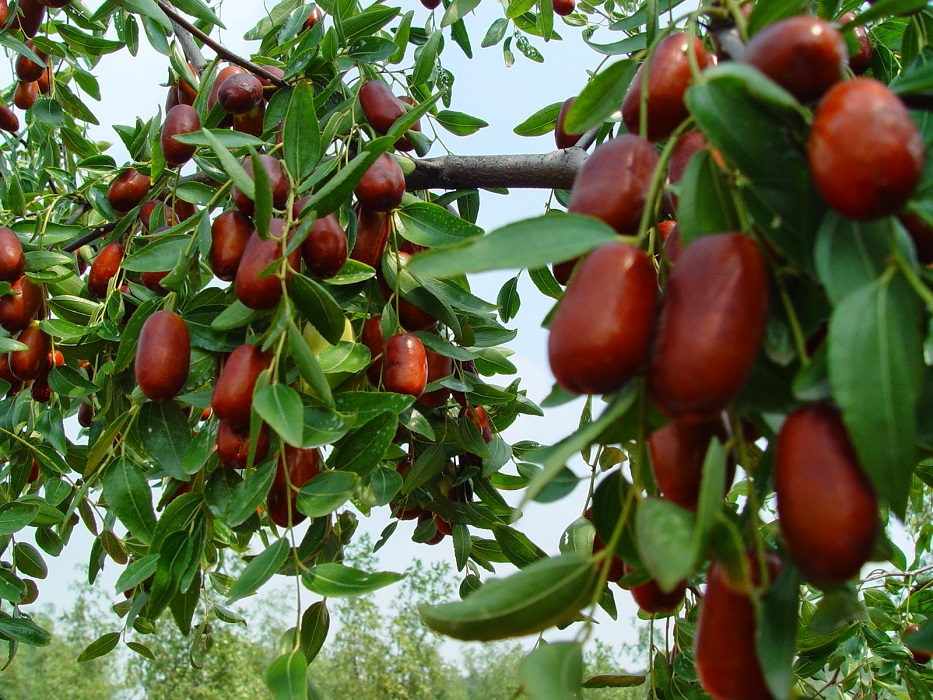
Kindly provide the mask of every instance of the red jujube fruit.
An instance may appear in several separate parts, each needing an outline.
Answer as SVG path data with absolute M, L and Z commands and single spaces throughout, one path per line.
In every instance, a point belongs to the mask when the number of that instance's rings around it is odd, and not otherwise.
M 282 165 L 277 159 L 270 155 L 261 154 L 259 158 L 268 177 L 272 191 L 273 205 L 276 209 L 283 209 L 286 205 L 290 188 L 288 178 Z M 231 187 L 232 200 L 237 209 L 245 215 L 250 216 L 254 214 L 254 202 L 235 185 Z M 251 158 L 245 158 L 241 163 L 248 176 L 253 179 L 253 168 Z
M 452 375 L 453 371 L 453 360 L 449 357 L 426 349 L 427 369 L 427 383 L 431 383 Z M 437 407 L 445 405 L 451 394 L 450 388 L 442 387 L 430 392 L 422 393 L 418 399 L 421 404 L 428 407 Z
M 664 498 L 688 510 L 696 510 L 701 484 L 703 463 L 711 440 L 716 437 L 725 438 L 725 433 L 721 419 L 717 418 L 707 422 L 689 423 L 675 421 L 653 432 L 648 439 L 648 444 L 652 470 L 658 487 Z M 727 469 L 725 489 L 728 490 L 734 475 L 734 465 L 730 460 L 731 472 Z
M 218 421 L 216 440 L 216 445 L 218 457 L 223 465 L 229 468 L 243 469 L 247 466 L 250 444 L 248 428 L 238 428 L 230 425 L 224 421 Z M 260 430 L 254 457 L 254 464 L 260 463 L 268 454 L 269 444 L 268 428 L 264 423 Z
M 276 474 L 267 499 L 267 511 L 271 521 L 281 527 L 289 527 L 289 510 L 291 514 L 291 524 L 298 524 L 308 517 L 297 510 L 297 498 L 299 489 L 320 472 L 320 453 L 317 448 L 307 449 L 298 449 L 286 444 L 283 449 L 284 457 L 280 455 Z
M 405 178 L 400 166 L 390 154 L 382 153 L 368 169 L 358 183 L 354 191 L 361 207 L 381 212 L 388 212 L 398 207 L 405 192 Z
M 575 146 L 582 136 L 582 134 L 569 134 L 565 131 L 564 126 L 566 116 L 570 109 L 576 98 L 572 97 L 565 100 L 560 109 L 555 127 L 555 141 L 557 149 L 566 149 Z
M 327 279 L 337 274 L 342 268 L 348 258 L 348 240 L 334 213 L 323 217 L 316 219 L 301 247 L 301 253 L 307 269 L 312 275 L 321 279 Z
M 28 37 L 35 37 L 38 33 L 45 19 L 45 7 L 37 0 L 19 0 L 18 5 L 18 11 L 15 16 L 13 26 L 21 28 L 24 34 Z
M 254 228 L 250 219 L 238 211 L 231 210 L 222 213 L 213 222 L 211 228 L 211 238 L 212 242 L 208 260 L 209 265 L 215 276 L 224 281 L 234 281 L 246 247 Z
M 385 135 L 398 119 L 406 114 L 407 110 L 404 103 L 412 104 L 410 98 L 404 97 L 400 98 L 394 95 L 388 85 L 379 80 L 373 79 L 362 84 L 359 91 L 359 97 L 361 109 L 366 120 L 378 134 Z M 411 151 L 413 147 L 410 141 L 403 136 L 397 141 L 396 146 L 399 150 Z M 420 124 L 416 123 L 412 130 L 420 131 Z
M 787 417 L 778 437 L 774 480 L 779 525 L 788 553 L 809 581 L 820 586 L 841 585 L 856 575 L 871 555 L 878 531 L 877 498 L 869 481 L 861 469 L 837 408 L 828 404 L 814 404 L 797 409 Z
M 238 115 L 248 113 L 263 101 L 263 85 L 256 76 L 245 72 L 231 75 L 219 87 L 217 93 L 217 99 L 222 108 L 229 114 Z
M 0 130 L 6 131 L 15 134 L 19 128 L 19 120 L 14 111 L 6 105 L 0 104 Z
M 37 100 L 38 96 L 38 86 L 36 82 L 23 82 L 21 81 L 17 83 L 13 96 L 13 102 L 16 107 L 23 110 L 27 110 L 32 108 Z
M 122 244 L 114 242 L 105 246 L 99 251 L 90 268 L 87 279 L 88 290 L 92 296 L 99 298 L 106 298 L 110 280 L 117 275 L 126 251 Z
M 561 300 L 551 325 L 548 346 L 550 366 L 559 385 L 568 391 L 584 394 L 602 394 L 619 390 L 638 371 L 647 356 L 652 332 L 657 296 L 657 279 L 652 263 L 642 250 L 620 243 L 610 243 L 594 250 L 584 259 Z
M 381 316 L 373 316 L 364 323 L 361 335 L 361 342 L 369 349 L 372 360 L 367 369 L 367 376 L 373 386 L 378 386 L 382 374 L 383 362 L 384 341 L 381 326 Z
M 41 286 L 33 282 L 25 275 L 12 284 L 11 294 L 0 297 L 0 325 L 9 332 L 17 332 L 26 328 L 37 315 L 42 305 L 43 299 L 43 291 Z
M 194 132 L 200 130 L 200 120 L 197 112 L 191 105 L 179 104 L 171 109 L 166 116 L 160 136 L 160 147 L 167 163 L 171 166 L 179 166 L 191 159 L 196 149 L 194 145 L 184 144 L 176 140 L 176 136 Z
M 150 190 L 150 177 L 139 172 L 133 168 L 129 168 L 112 181 L 108 189 L 108 201 L 115 212 L 126 213 L 142 202 Z
M 385 343 L 383 354 L 383 367 L 382 378 L 383 386 L 386 391 L 410 395 L 417 397 L 422 394 L 427 383 L 428 366 L 424 346 L 418 337 L 411 333 L 402 333 L 391 336 Z
M 269 368 L 273 357 L 271 353 L 261 351 L 259 347 L 244 343 L 230 354 L 217 380 L 211 399 L 211 408 L 218 419 L 238 428 L 244 428 L 249 425 L 253 394 L 256 382 L 261 372 Z
M 285 235 L 285 222 L 279 219 L 272 219 L 270 223 L 270 238 L 264 240 L 254 231 L 251 235 L 237 270 L 235 286 L 237 297 L 247 307 L 258 310 L 264 310 L 272 308 L 278 304 L 283 294 L 282 282 L 274 273 L 261 278 L 259 274 L 271 264 L 282 258 L 286 242 Z M 288 257 L 286 269 L 286 284 L 292 271 L 300 268 L 300 250 L 296 249 Z
M 365 264 L 378 270 L 386 247 L 390 230 L 390 218 L 387 213 L 377 211 L 358 205 L 356 207 L 358 219 L 357 234 L 354 246 L 349 257 L 354 260 Z
M 5 227 L 0 227 L 0 280 L 10 282 L 16 281 L 24 274 L 26 263 L 21 243 L 18 236 L 12 229 Z
M 685 597 L 687 581 L 680 581 L 669 593 L 662 590 L 654 579 L 635 586 L 625 586 L 631 593 L 636 603 L 643 612 L 653 615 L 673 612 L 681 603 Z M 624 565 L 624 575 L 628 575 L 632 570 L 628 565 Z
M 38 324 L 32 324 L 19 333 L 16 339 L 27 346 L 26 350 L 9 352 L 9 366 L 12 373 L 18 380 L 25 381 L 36 379 L 49 365 L 49 356 L 51 349 L 51 341 L 50 336 L 39 328 Z
M 34 52 L 38 58 L 42 59 L 40 63 L 37 63 L 30 58 L 21 54 L 17 55 L 14 67 L 17 78 L 21 81 L 27 83 L 31 83 L 37 81 L 45 70 L 46 66 L 47 55 L 36 48 L 32 41 L 28 40 L 24 43 L 28 48 Z
M 137 344 L 135 362 L 135 377 L 141 391 L 146 397 L 155 402 L 164 402 L 175 398 L 184 386 L 189 374 L 191 348 L 189 331 L 183 319 L 173 311 L 161 310 L 148 317 L 142 327 Z
M 748 237 L 738 233 L 722 233 L 700 237 L 684 249 L 669 277 L 650 356 L 647 374 L 649 395 L 661 411 L 673 420 L 703 420 L 723 410 L 741 391 L 750 373 L 763 339 L 768 313 L 769 292 L 767 263 L 758 245 Z

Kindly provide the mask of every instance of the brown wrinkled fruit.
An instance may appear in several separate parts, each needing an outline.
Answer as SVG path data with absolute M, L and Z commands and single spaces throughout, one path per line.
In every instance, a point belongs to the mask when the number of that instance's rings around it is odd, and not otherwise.
M 724 442 L 726 436 L 722 420 L 717 418 L 709 421 L 697 423 L 672 422 L 652 433 L 648 440 L 649 455 L 656 484 L 664 498 L 690 511 L 696 510 L 701 484 L 703 463 L 711 440 L 718 436 Z M 731 469 L 727 469 L 725 489 L 728 490 L 734 476 L 735 464 L 729 460 Z
M 342 269 L 348 257 L 348 240 L 334 213 L 323 217 L 316 219 L 301 247 L 301 254 L 308 272 L 313 276 L 322 279 L 327 279 L 334 276 Z
M 167 114 L 163 125 L 160 137 L 160 144 L 163 155 L 170 166 L 179 166 L 190 160 L 196 150 L 196 146 L 183 144 L 176 140 L 175 136 L 194 132 L 200 130 L 200 120 L 197 112 L 191 105 L 179 104 L 171 109 Z
M 248 242 L 254 230 L 252 222 L 244 215 L 235 209 L 221 213 L 214 221 L 211 228 L 211 238 L 212 242 L 208 260 L 209 265 L 215 276 L 224 281 L 232 281 L 236 278 L 236 274 Z
M 808 145 L 810 169 L 818 191 L 829 206 L 850 219 L 871 220 L 896 213 L 911 195 L 921 178 L 924 164 L 924 142 L 908 111 L 900 99 L 883 84 L 871 78 L 857 78 L 834 86 L 820 102 L 815 113 Z
M 175 398 L 183 387 L 188 377 L 189 371 L 191 348 L 189 331 L 183 319 L 172 311 L 162 310 L 156 312 L 147 318 L 142 327 L 137 344 L 135 362 L 135 377 L 141 391 L 146 397 L 155 402 L 164 402 Z
M 19 0 L 18 5 L 18 11 L 15 16 L 13 26 L 20 28 L 27 37 L 35 37 L 38 33 L 45 19 L 45 7 L 37 0 Z
M 20 240 L 14 231 L 7 227 L 0 227 L 0 280 L 10 282 L 16 281 L 24 274 L 26 263 Z
M 674 32 L 660 41 L 650 59 L 648 78 L 648 95 L 646 103 L 647 117 L 646 122 L 647 126 L 646 137 L 650 142 L 667 138 L 689 115 L 684 101 L 684 95 L 692 80 L 688 51 L 692 45 L 700 71 L 713 64 L 713 58 L 705 49 L 699 37 L 690 37 L 682 32 Z M 622 103 L 622 116 L 627 130 L 632 134 L 640 134 L 640 113 L 645 63 L 636 72 Z
M 27 110 L 32 108 L 37 100 L 38 96 L 38 84 L 35 82 L 23 82 L 21 81 L 17 83 L 13 96 L 13 102 L 16 107 L 23 110 Z
M 849 67 L 856 76 L 863 75 L 871 66 L 873 58 L 873 49 L 868 31 L 866 27 L 860 25 L 852 27 L 851 32 L 853 37 L 858 44 L 858 48 L 856 52 L 849 55 L 848 63 Z M 856 15 L 852 12 L 847 12 L 838 19 L 839 24 L 845 24 L 855 19 Z
M 249 433 L 249 428 L 238 428 L 230 425 L 224 421 L 218 421 L 216 441 L 217 454 L 222 464 L 229 468 L 243 469 L 247 467 L 250 446 Z M 260 430 L 254 457 L 254 464 L 259 464 L 267 456 L 270 444 L 267 425 L 263 424 Z
M 21 54 L 17 55 L 15 63 L 15 72 L 17 77 L 20 81 L 28 83 L 37 81 L 45 70 L 46 66 L 47 55 L 36 48 L 32 41 L 27 40 L 25 43 L 26 47 L 33 51 L 42 61 L 38 64 L 30 58 Z
M 245 428 L 249 425 L 253 393 L 258 376 L 271 365 L 273 355 L 268 352 L 262 352 L 256 345 L 244 344 L 235 349 L 228 358 L 216 382 L 211 401 L 211 408 L 218 419 L 234 427 Z
M 598 146 L 580 170 L 574 183 L 568 207 L 570 213 L 595 216 L 612 227 L 621 235 L 633 235 L 637 232 L 648 194 L 653 173 L 658 163 L 658 155 L 651 143 L 633 134 L 625 134 Z
M 6 131 L 15 134 L 19 129 L 19 119 L 13 110 L 6 105 L 0 104 L 0 130 Z
M 385 391 L 410 395 L 418 397 L 422 394 L 427 383 L 428 366 L 425 349 L 419 338 L 410 332 L 392 335 L 386 342 L 383 351 L 383 361 L 382 380 Z
M 809 581 L 823 587 L 843 584 L 857 574 L 871 555 L 878 531 L 877 500 L 873 488 L 861 469 L 837 407 L 826 404 L 815 404 L 797 409 L 787 417 L 778 437 L 774 480 L 779 525 L 788 553 Z
M 848 55 L 845 41 L 837 29 L 830 23 L 818 18 L 809 16 L 796 16 L 780 20 L 758 31 L 748 42 L 740 58 L 742 62 L 751 64 L 803 103 L 817 98 L 842 78 Z
M 750 238 L 737 232 L 702 236 L 685 248 L 670 275 L 661 308 L 647 372 L 649 394 L 659 409 L 673 420 L 700 420 L 720 412 L 738 395 L 748 378 L 762 342 L 768 314 L 769 293 L 767 264 L 759 246 Z
M 25 329 L 37 315 L 43 303 L 43 290 L 41 286 L 33 282 L 25 276 L 21 278 L 12 284 L 11 294 L 0 297 L 0 326 L 10 332 L 17 332 Z
M 623 243 L 610 243 L 594 250 L 585 258 L 571 281 L 552 321 L 548 343 L 548 352 L 551 369 L 559 385 L 568 391 L 584 394 L 603 394 L 618 390 L 630 380 L 642 365 L 648 353 L 655 313 L 657 294 L 657 279 L 652 263 L 643 251 Z
M 555 14 L 559 16 L 567 16 L 573 13 L 575 9 L 575 0 L 552 0 L 552 6 Z
M 208 98 L 208 110 L 212 110 L 218 99 L 218 93 L 220 88 L 227 79 L 234 75 L 245 73 L 244 69 L 238 66 L 230 65 L 219 70 L 215 76 Z
M 98 253 L 91 265 L 87 280 L 88 290 L 92 296 L 99 298 L 106 297 L 110 280 L 117 275 L 126 251 L 122 244 L 114 242 L 103 247 Z
M 258 106 L 263 100 L 263 86 L 259 79 L 250 73 L 243 72 L 232 75 L 221 84 L 217 92 L 217 100 L 223 110 L 230 114 L 237 115 L 246 113 Z
M 429 384 L 452 375 L 454 370 L 452 358 L 426 349 L 427 369 L 427 383 Z M 430 392 L 422 393 L 419 398 L 419 402 L 425 406 L 435 408 L 446 404 L 451 392 L 449 388 L 442 387 Z
M 280 456 L 276 474 L 267 499 L 267 510 L 270 520 L 277 525 L 284 528 L 289 526 L 289 511 L 291 511 L 291 522 L 294 526 L 308 517 L 297 510 L 297 502 L 298 490 L 320 472 L 320 453 L 317 448 L 307 449 L 298 449 L 286 444 L 283 449 L 284 457 Z
M 564 126 L 566 116 L 575 100 L 575 97 L 570 97 L 562 105 L 560 109 L 554 131 L 556 146 L 559 149 L 566 149 L 575 146 L 582 136 L 582 134 L 569 134 L 565 131 Z
M 933 657 L 933 652 L 926 649 L 917 648 L 907 645 L 907 649 L 911 654 L 915 662 L 922 665 L 928 663 Z M 910 624 L 904 630 L 904 635 L 911 634 L 920 630 L 920 626 L 916 624 Z
M 390 154 L 382 153 L 368 169 L 357 185 L 354 191 L 361 207 L 381 212 L 389 212 L 400 204 L 405 191 L 405 178 L 400 166 Z
M 283 166 L 275 157 L 263 154 L 259 156 L 270 182 L 273 198 L 273 206 L 277 209 L 282 209 L 286 205 L 289 192 L 289 182 Z M 248 216 L 252 216 L 254 212 L 254 201 L 249 198 L 234 184 L 231 188 L 231 195 L 234 204 L 239 211 Z M 253 167 L 251 158 L 245 158 L 241 163 L 248 176 L 253 180 Z
M 270 238 L 264 240 L 259 238 L 258 232 L 253 232 L 248 241 L 236 273 L 235 286 L 237 297 L 245 306 L 258 310 L 264 310 L 272 308 L 278 304 L 283 294 L 282 282 L 275 273 L 260 278 L 260 273 L 270 265 L 282 258 L 287 240 L 285 233 L 285 222 L 280 219 L 271 219 L 269 228 Z M 300 248 L 288 255 L 286 270 L 286 284 L 293 270 L 298 270 L 300 266 Z
M 38 323 L 29 326 L 19 333 L 17 340 L 27 346 L 26 350 L 9 352 L 9 362 L 10 370 L 17 379 L 24 381 L 36 379 L 49 365 L 48 357 L 51 350 L 51 337 L 39 328 Z
M 142 202 L 150 190 L 150 177 L 139 172 L 134 168 L 129 168 L 111 182 L 108 191 L 108 201 L 115 212 L 126 213 Z
M 387 213 L 373 210 L 357 204 L 356 209 L 358 219 L 356 239 L 349 258 L 365 264 L 378 270 L 388 241 L 391 220 Z

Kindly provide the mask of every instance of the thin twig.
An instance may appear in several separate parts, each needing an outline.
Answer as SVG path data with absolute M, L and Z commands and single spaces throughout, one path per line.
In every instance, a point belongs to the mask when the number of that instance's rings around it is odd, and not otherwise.
M 66 252 L 74 252 L 85 245 L 93 242 L 114 230 L 119 222 L 109 222 L 91 230 L 91 231 L 68 244 L 62 249 Z
M 871 575 L 863 579 L 862 583 L 888 578 L 905 577 L 909 577 L 914 576 L 931 571 L 933 571 L 933 565 L 929 565 L 910 571 L 881 572 Z

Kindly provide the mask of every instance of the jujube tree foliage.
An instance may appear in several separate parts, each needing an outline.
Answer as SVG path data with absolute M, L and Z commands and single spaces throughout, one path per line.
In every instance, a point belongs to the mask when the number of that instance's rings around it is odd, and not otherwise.
M 227 606 L 279 575 L 296 580 L 296 623 L 265 677 L 276 697 L 304 697 L 329 626 L 328 598 L 363 594 L 398 581 L 399 574 L 358 570 L 341 563 L 361 513 L 390 508 L 393 518 L 376 547 L 391 547 L 399 520 L 417 520 L 413 540 L 430 545 L 451 537 L 462 600 L 420 610 L 427 627 L 465 641 L 542 634 L 521 667 L 520 688 L 531 697 L 570 697 L 582 688 L 647 683 L 651 697 L 760 698 L 841 694 L 929 697 L 933 596 L 930 590 L 933 359 L 933 172 L 930 159 L 933 13 L 923 0 L 713 3 L 684 11 L 677 1 L 632 4 L 510 0 L 489 29 L 469 26 L 478 0 L 456 0 L 408 10 L 381 3 L 284 1 L 255 19 L 253 55 L 236 56 L 210 37 L 222 22 L 205 0 L 107 0 L 95 8 L 67 1 L 22 0 L 4 10 L 1 38 L 18 78 L 3 94 L 0 127 L 9 134 L 0 153 L 0 319 L 2 494 L 1 634 L 15 648 L 49 641 L 28 613 L 49 556 L 58 556 L 76 526 L 92 531 L 89 582 L 106 566 L 121 567 L 112 630 L 83 651 L 88 660 L 124 644 L 147 656 L 146 635 L 169 623 L 203 646 L 216 625 L 239 620 Z M 451 52 L 501 46 L 506 65 L 576 26 L 598 55 L 590 80 L 568 102 L 544 106 L 515 128 L 522 135 L 554 134 L 559 150 L 545 155 L 426 158 L 440 128 L 465 137 L 486 123 L 449 107 L 457 86 L 443 59 Z M 556 306 L 547 319 L 549 360 L 557 382 L 543 409 L 588 394 L 578 428 L 552 445 L 504 441 L 502 434 L 521 414 L 540 415 L 509 359 L 521 275 Z M 164 57 L 169 77 L 165 110 L 115 128 L 132 161 L 116 161 L 86 134 L 100 90 L 93 68 L 101 54 L 136 55 L 141 35 Z M 614 617 L 621 586 L 649 617 L 666 618 L 671 636 L 653 641 L 648 676 L 582 676 L 582 653 L 597 605 Z M 552 188 L 547 214 L 487 232 L 476 225 L 481 189 Z M 559 543 L 535 543 L 502 491 L 549 504 L 572 497 L 578 513 Z M 493 303 L 471 293 L 468 272 L 517 269 Z M 912 560 L 889 538 L 901 522 L 913 540 Z M 248 562 L 235 578 L 225 566 L 236 557 Z M 502 563 L 520 570 L 494 579 Z

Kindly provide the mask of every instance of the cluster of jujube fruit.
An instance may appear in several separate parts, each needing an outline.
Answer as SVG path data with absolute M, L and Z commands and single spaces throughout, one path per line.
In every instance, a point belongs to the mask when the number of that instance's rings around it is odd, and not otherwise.
M 606 244 L 582 258 L 554 265 L 554 276 L 568 287 L 551 320 L 548 347 L 550 366 L 560 387 L 576 394 L 612 394 L 643 375 L 648 398 L 664 423 L 646 437 L 656 490 L 664 499 L 690 511 L 696 511 L 708 447 L 713 439 L 730 446 L 725 488 L 731 488 L 742 441 L 754 437 L 754 427 L 729 410 L 749 378 L 762 347 L 771 301 L 773 246 L 756 230 L 707 233 L 682 248 L 676 222 L 645 219 L 659 209 L 689 218 L 690 210 L 680 210 L 675 190 L 694 155 L 711 149 L 701 131 L 681 132 L 690 115 L 683 96 L 698 74 L 718 62 L 699 38 L 675 31 L 662 38 L 635 76 L 620 108 L 626 131 L 598 146 L 579 172 L 566 206 L 570 213 L 597 217 L 623 236 L 633 237 L 654 224 L 658 235 L 638 239 L 652 242 L 652 251 L 624 241 Z M 866 77 L 844 80 L 847 63 L 858 74 L 870 65 L 871 45 L 863 28 L 855 34 L 859 51 L 849 57 L 845 41 L 833 23 L 801 15 L 776 22 L 754 35 L 738 59 L 758 69 L 800 102 L 816 106 L 807 149 L 814 183 L 828 205 L 849 219 L 868 220 L 899 214 L 919 182 L 924 162 L 924 143 L 904 104 L 882 83 Z M 878 499 L 861 468 L 838 409 L 827 402 L 802 405 L 788 416 L 777 437 L 774 482 L 781 542 L 791 560 L 811 584 L 822 587 L 840 586 L 856 575 L 872 554 L 878 532 Z M 771 698 L 755 650 L 755 609 L 748 595 L 752 588 L 766 589 L 780 571 L 780 559 L 768 552 L 766 567 L 749 554 L 750 580 L 738 580 L 715 561 L 708 568 L 695 641 L 697 673 L 707 692 L 717 699 Z M 614 555 L 606 578 L 627 584 L 644 613 L 671 613 L 684 599 L 686 580 L 666 591 Z M 573 99 L 563 104 L 555 132 L 558 148 L 571 148 L 579 137 L 565 132 L 564 121 Z M 650 188 L 657 168 L 667 166 L 671 206 Z M 654 143 L 680 133 L 667 163 L 661 164 Z M 719 152 L 711 151 L 716 167 L 727 168 Z M 594 553 L 606 548 L 597 535 Z

